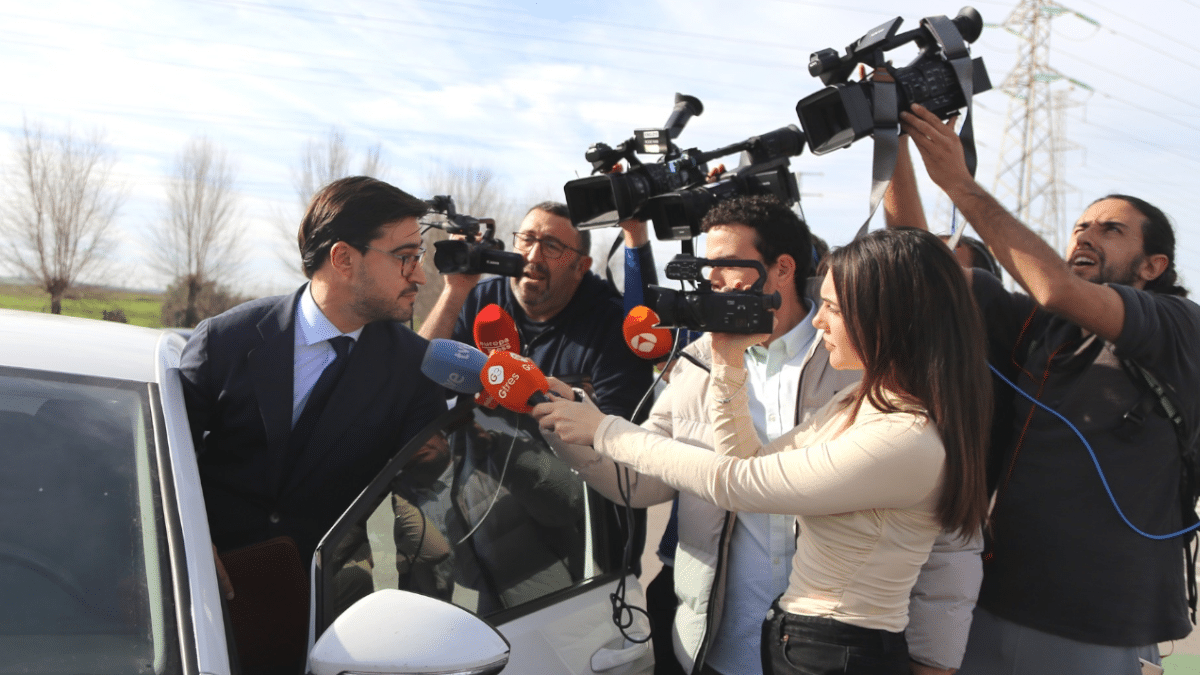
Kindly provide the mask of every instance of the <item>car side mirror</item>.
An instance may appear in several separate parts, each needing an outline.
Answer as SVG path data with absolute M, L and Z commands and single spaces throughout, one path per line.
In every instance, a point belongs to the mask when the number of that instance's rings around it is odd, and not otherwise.
M 340 615 L 316 641 L 310 653 L 308 672 L 312 675 L 338 675 L 349 672 L 404 675 L 436 674 L 491 675 L 501 672 L 508 663 L 510 647 L 506 639 L 494 628 L 476 616 L 459 607 L 433 598 L 394 589 L 383 589 L 361 599 Z

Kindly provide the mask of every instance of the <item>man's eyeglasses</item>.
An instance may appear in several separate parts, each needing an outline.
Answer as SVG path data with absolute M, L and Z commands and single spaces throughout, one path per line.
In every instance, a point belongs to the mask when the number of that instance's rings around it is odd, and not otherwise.
M 530 251 L 536 243 L 541 245 L 543 255 L 548 259 L 559 259 L 568 249 L 582 256 L 587 253 L 571 247 L 554 238 L 539 238 L 523 232 L 516 232 L 514 236 L 514 250 L 523 253 Z
M 409 277 L 414 273 L 423 258 L 426 251 L 424 247 L 419 248 L 417 254 L 400 254 L 390 251 L 383 250 L 369 245 L 363 244 L 362 246 L 367 249 L 379 252 L 392 257 L 401 262 L 401 272 L 404 277 Z

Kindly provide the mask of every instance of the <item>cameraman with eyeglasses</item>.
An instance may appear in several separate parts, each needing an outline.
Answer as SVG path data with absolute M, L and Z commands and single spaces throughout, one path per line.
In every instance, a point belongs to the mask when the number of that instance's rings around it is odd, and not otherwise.
M 512 240 L 513 250 L 525 257 L 525 266 L 521 277 L 498 277 L 481 281 L 479 275 L 447 274 L 442 294 L 418 331 L 426 339 L 449 338 L 473 345 L 473 329 L 477 314 L 489 304 L 496 304 L 512 316 L 520 337 L 521 354 L 532 359 L 544 373 L 591 391 L 601 411 L 628 419 L 652 382 L 652 365 L 633 354 L 626 345 L 622 331 L 624 312 L 621 294 L 592 270 L 590 231 L 575 229 L 565 204 L 549 201 L 534 205 L 524 217 Z M 626 229 L 625 244 L 640 257 L 642 270 L 654 270 L 644 222 Z M 644 509 L 638 512 L 632 561 L 637 566 L 644 543 Z M 619 564 L 624 542 L 616 541 L 613 547 L 612 564 Z

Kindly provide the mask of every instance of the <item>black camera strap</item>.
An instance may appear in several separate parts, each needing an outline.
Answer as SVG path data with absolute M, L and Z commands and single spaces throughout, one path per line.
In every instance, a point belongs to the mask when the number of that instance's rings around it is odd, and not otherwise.
M 894 82 L 876 82 L 873 87 L 873 118 L 874 126 L 873 135 L 874 151 L 869 214 L 855 237 L 856 239 L 866 234 L 871 220 L 884 196 L 892 178 L 896 166 L 899 142 L 898 104 Z
M 965 163 L 970 174 L 973 178 L 976 172 L 977 158 L 973 130 L 973 78 L 974 64 L 971 58 L 963 57 L 952 61 L 965 97 L 967 109 L 963 124 L 959 135 L 963 147 Z
M 973 95 L 974 63 L 969 53 L 967 45 L 958 29 L 950 19 L 945 16 L 923 18 L 922 23 L 938 42 L 944 55 L 954 69 L 967 107 L 966 115 L 959 135 L 963 146 L 965 162 L 972 178 L 975 174 L 977 160 L 973 132 Z
M 959 135 L 963 150 L 965 163 L 970 175 L 974 177 L 976 170 L 977 158 L 973 132 L 973 83 L 974 63 L 963 49 L 965 55 L 950 59 L 951 64 L 955 71 L 966 102 L 967 110 Z M 947 242 L 952 251 L 956 249 L 965 230 L 965 223 L 953 231 L 950 240 Z
M 870 210 L 867 218 L 854 238 L 867 234 L 870 221 L 881 202 L 894 173 L 899 145 L 898 103 L 894 83 L 875 81 L 873 87 L 874 151 Z M 923 24 L 938 42 L 943 53 L 955 71 L 966 105 L 966 114 L 959 136 L 963 147 L 965 163 L 971 176 L 976 174 L 977 158 L 973 130 L 973 101 L 975 64 L 961 35 L 951 20 L 944 16 L 924 18 Z M 961 230 L 955 236 L 960 236 Z

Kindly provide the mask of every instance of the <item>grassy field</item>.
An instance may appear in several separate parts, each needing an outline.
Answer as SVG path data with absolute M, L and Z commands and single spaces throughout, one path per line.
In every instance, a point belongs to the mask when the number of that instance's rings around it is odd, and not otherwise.
M 95 287 L 80 287 L 69 291 L 63 301 L 62 315 L 97 319 L 101 319 L 104 311 L 122 310 L 130 324 L 156 328 L 161 326 L 161 314 L 162 297 L 161 293 L 129 291 Z M 28 311 L 50 313 L 50 298 L 48 294 L 33 286 L 0 283 L 0 308 L 17 309 Z
M 1164 675 L 1200 675 L 1200 656 L 1180 654 L 1174 654 L 1163 658 L 1163 664 L 1165 671 Z

